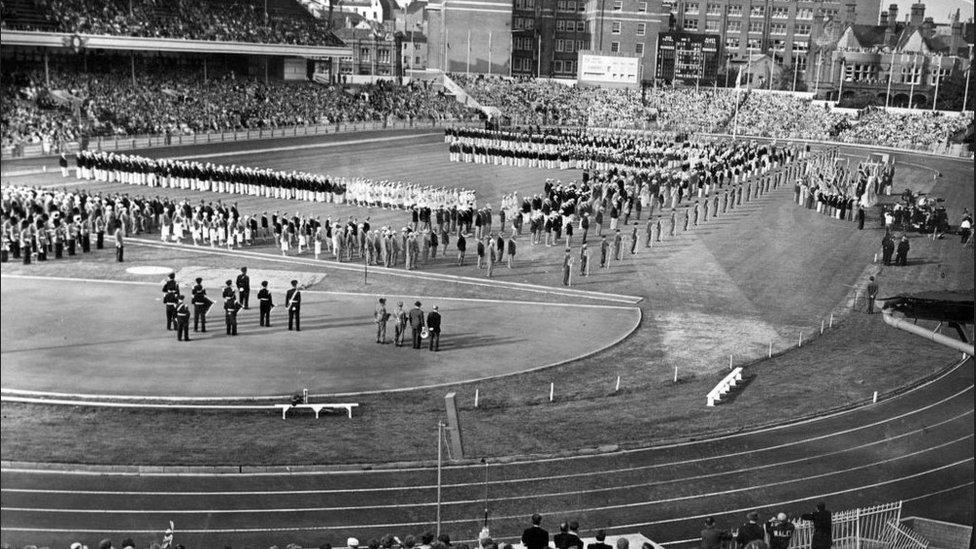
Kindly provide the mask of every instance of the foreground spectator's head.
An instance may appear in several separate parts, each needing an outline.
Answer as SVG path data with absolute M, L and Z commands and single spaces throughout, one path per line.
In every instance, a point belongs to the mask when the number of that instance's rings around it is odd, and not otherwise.
M 531 519 L 531 523 L 536 526 L 540 525 L 542 521 L 542 516 L 537 513 L 532 515 Z
M 625 537 L 621 537 L 616 540 L 616 549 L 629 549 L 629 540 Z

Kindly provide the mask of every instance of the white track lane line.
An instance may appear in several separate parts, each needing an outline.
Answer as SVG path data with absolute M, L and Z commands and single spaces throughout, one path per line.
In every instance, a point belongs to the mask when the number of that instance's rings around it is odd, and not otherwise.
M 530 499 L 536 497 L 552 497 L 646 487 L 700 480 L 728 475 L 735 475 L 825 458 L 863 449 L 925 432 L 973 414 L 973 411 L 967 411 L 951 418 L 917 429 L 896 435 L 888 435 L 883 439 L 839 450 L 806 456 L 801 458 L 739 469 L 660 481 L 601 488 L 588 489 L 582 492 L 578 490 L 539 495 L 488 498 L 490 502 L 510 501 L 514 499 Z M 185 491 L 176 492 L 166 491 L 109 491 L 87 490 L 31 489 L 7 489 L 0 487 L 0 492 L 32 494 L 107 496 L 243 496 L 308 495 L 343 494 L 349 493 L 417 491 L 437 489 L 437 485 L 415 485 L 395 487 L 305 490 L 222 491 L 205 492 Z M 671 467 L 685 462 L 673 463 L 623 469 L 606 472 L 565 475 L 551 477 L 512 479 L 487 482 L 488 487 L 503 484 L 553 480 L 575 476 L 606 475 L 652 468 Z M 456 483 L 454 484 L 443 484 L 441 488 L 457 488 L 461 487 L 484 486 L 486 483 Z M 485 499 L 478 500 L 445 502 L 445 504 L 476 503 Z M 707 459 L 727 459 L 725 455 Z
M 444 134 L 437 132 L 424 132 L 415 134 L 372 138 L 310 144 L 273 147 L 201 154 L 193 155 L 178 155 L 166 157 L 163 159 L 193 160 L 197 159 L 264 154 L 268 153 L 339 147 L 345 146 L 397 141 L 427 137 Z
M 96 476 L 195 477 L 247 477 L 296 476 L 398 474 L 404 471 L 416 472 L 437 469 L 434 467 L 423 467 L 404 469 L 345 470 L 252 472 L 240 473 L 154 472 L 99 470 L 95 471 L 73 470 L 54 470 L 6 467 L 0 468 L 0 472 L 61 475 Z M 497 463 L 492 467 L 517 465 L 522 466 L 544 463 L 585 459 L 603 459 L 622 455 L 709 444 L 726 440 L 756 435 L 815 422 L 852 413 L 877 404 L 869 404 L 796 422 L 778 425 L 701 440 L 625 450 L 596 455 L 570 456 L 511 462 Z M 674 464 L 693 463 L 750 454 L 757 451 L 772 450 L 837 436 L 880 425 L 929 410 L 973 390 L 975 385 L 970 386 L 940 400 L 912 410 L 863 425 L 812 437 L 766 447 L 710 457 L 681 461 Z M 889 403 L 912 394 L 950 375 L 972 359 L 965 359 L 939 376 L 891 398 L 878 403 Z M 483 470 L 484 464 L 451 466 L 447 469 L 458 470 L 475 468 Z M 562 475 L 568 477 L 590 474 L 605 474 L 614 470 Z M 536 477 L 542 480 L 561 477 Z
M 191 534 L 264 533 L 270 532 L 295 531 L 360 530 L 367 529 L 391 528 L 401 530 L 414 527 L 431 525 L 431 521 L 420 522 L 355 525 L 250 528 L 232 529 L 181 529 L 180 532 Z M 967 458 L 941 466 L 892 479 L 888 479 L 867 485 L 850 487 L 830 492 L 810 495 L 803 498 L 764 503 L 764 507 L 778 507 L 872 489 L 922 477 L 973 462 L 975 458 Z M 614 526 L 614 530 L 626 529 L 631 530 L 647 526 L 671 523 L 704 518 L 709 516 L 744 513 L 755 509 L 751 506 L 746 508 L 712 511 L 707 514 Z M 75 529 L 47 529 L 43 528 L 21 529 L 4 525 L 4 531 L 26 531 L 78 533 L 117 533 L 140 534 L 159 533 L 159 530 L 128 530 L 122 531 Z M 612 506 L 606 506 L 591 508 L 550 511 L 549 515 L 566 515 L 570 516 L 597 511 L 608 511 L 616 509 L 642 507 L 650 503 L 635 503 Z M 470 525 L 479 523 L 480 517 L 459 519 L 445 519 L 441 523 Z M 524 520 L 524 514 L 493 517 L 493 520 Z M 724 491 L 710 496 L 724 495 Z M 759 485 L 755 489 L 763 488 L 767 485 Z M 88 510 L 80 510 L 85 513 L 92 512 Z M 50 510 L 39 510 L 44 513 Z M 96 511 L 101 514 L 106 511 Z

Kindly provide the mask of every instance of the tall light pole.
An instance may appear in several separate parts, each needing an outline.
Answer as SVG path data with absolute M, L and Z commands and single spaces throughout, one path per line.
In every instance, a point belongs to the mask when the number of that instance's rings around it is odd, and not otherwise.
M 973 46 L 971 43 L 969 46 L 969 53 L 968 57 L 969 65 L 966 71 L 965 76 L 964 95 L 962 107 L 961 112 L 965 112 L 968 101 L 969 90 L 970 86 L 970 80 L 972 73 L 973 50 Z
M 938 57 L 938 64 L 935 75 L 935 87 L 933 101 L 931 110 L 934 112 L 936 109 L 941 78 L 941 71 L 942 57 L 941 53 Z
M 842 98 L 843 86 L 846 75 L 845 70 L 845 58 L 841 54 L 840 61 L 841 66 L 840 69 L 840 81 L 838 91 L 837 104 L 839 105 Z
M 908 108 L 911 110 L 913 108 L 914 92 L 917 75 L 918 54 L 917 52 L 913 54 L 913 61 L 911 78 L 909 100 Z
M 885 106 L 885 110 L 887 111 L 890 104 L 891 92 L 894 70 L 894 53 L 890 53 L 889 71 L 887 88 Z

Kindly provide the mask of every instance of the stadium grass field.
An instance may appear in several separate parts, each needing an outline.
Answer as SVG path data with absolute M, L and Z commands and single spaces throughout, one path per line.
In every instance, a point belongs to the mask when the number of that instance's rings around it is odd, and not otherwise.
M 592 356 L 532 373 L 399 395 L 362 395 L 363 413 L 352 421 L 274 420 L 275 415 L 113 411 L 3 403 L 3 459 L 76 463 L 126 463 L 151 465 L 333 463 L 428 459 L 435 455 L 432 438 L 423 436 L 443 414 L 443 394 L 452 389 L 459 393 L 469 455 L 550 454 L 606 444 L 629 446 L 707 436 L 795 418 L 868 400 L 874 391 L 892 391 L 951 364 L 956 354 L 885 327 L 879 319 L 848 310 L 850 289 L 879 268 L 870 263 L 881 239 L 879 230 L 856 231 L 852 226 L 791 205 L 792 189 L 780 189 L 692 231 L 598 273 L 573 289 L 639 296 L 642 319 L 637 331 L 620 343 Z M 590 298 L 502 287 L 506 281 L 558 289 L 561 249 L 521 244 L 516 270 L 497 269 L 499 286 L 486 285 L 475 267 L 456 268 L 446 259 L 423 267 L 420 276 L 375 271 L 364 286 L 359 272 L 301 260 L 284 267 L 272 247 L 257 247 L 246 255 L 200 254 L 186 248 L 130 243 L 124 265 L 113 264 L 109 255 L 30 266 L 4 264 L 2 274 L 133 280 L 121 268 L 138 264 L 230 270 L 240 266 L 325 275 L 310 289 L 395 295 L 425 295 L 527 301 L 601 303 Z M 407 137 L 377 134 L 322 140 L 298 140 L 153 152 L 157 156 L 189 154 L 220 162 L 475 187 L 482 202 L 496 204 L 503 192 L 536 193 L 547 176 L 571 181 L 574 173 L 449 163 L 439 134 Z M 911 264 L 906 270 L 883 269 L 882 293 L 934 287 L 971 288 L 973 256 L 951 240 L 933 241 L 914 237 Z M 973 200 L 971 164 L 940 160 L 936 169 L 914 157 L 898 165 L 896 190 L 906 186 L 946 197 L 952 219 Z M 405 213 L 240 197 L 241 211 L 300 211 L 338 218 L 371 215 L 373 225 L 403 225 Z M 731 354 L 738 364 L 754 362 L 766 353 L 770 342 L 778 356 L 749 368 L 752 379 L 731 405 L 707 410 L 703 397 L 721 376 Z M 479 321 L 476 313 L 449 316 L 444 340 L 473 331 Z M 560 325 L 578 321 L 574 315 L 547 317 L 545 330 L 558 340 L 576 332 Z M 64 184 L 51 173 L 4 178 L 4 184 Z M 104 192 L 147 193 L 142 187 L 71 182 Z M 156 189 L 152 193 L 230 200 L 235 197 Z M 161 435 L 184 451 L 177 454 L 152 451 Z M 836 328 L 811 341 L 830 314 L 835 314 Z M 491 348 L 481 348 L 473 361 L 498 361 Z M 426 272 L 464 277 L 450 280 L 424 280 Z M 231 149 L 249 150 L 256 147 L 275 150 L 220 156 Z M 105 303 L 105 315 L 115 315 L 128 308 Z M 471 408 L 475 388 L 483 395 L 480 409 Z M 547 402 L 550 381 L 557 386 L 555 403 Z M 373 333 L 364 325 L 361 338 L 369 343 Z M 276 337 L 271 333 L 253 338 L 256 343 Z M 621 391 L 613 392 L 615 377 L 621 377 Z M 800 336 L 805 345 L 788 352 Z M 7 280 L 3 283 L 6 322 Z M 613 337 L 595 332 L 589 339 Z M 680 382 L 671 382 L 675 366 Z

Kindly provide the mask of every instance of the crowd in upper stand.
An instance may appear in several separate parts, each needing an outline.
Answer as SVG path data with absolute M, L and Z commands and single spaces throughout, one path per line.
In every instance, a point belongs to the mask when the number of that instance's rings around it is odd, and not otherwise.
M 301 12 L 296 14 L 272 13 L 266 17 L 263 3 L 245 0 L 39 0 L 35 4 L 40 18 L 23 20 L 9 9 L 3 10 L 3 27 L 21 30 L 52 30 L 61 32 L 163 38 L 333 46 L 341 44 L 326 28 L 324 24 Z
M 830 111 L 821 103 L 791 95 L 720 88 L 653 88 L 640 91 L 617 89 L 577 87 L 546 80 L 514 79 L 457 74 L 451 76 L 483 105 L 497 107 L 517 124 L 585 125 L 601 127 L 638 128 L 694 133 L 734 133 L 742 135 L 856 142 L 864 141 L 886 146 L 910 148 L 928 148 L 949 138 L 972 123 L 972 115 L 953 117 L 921 110 L 908 114 L 898 114 L 877 109 L 867 110 L 856 116 Z
M 46 139 L 55 143 L 76 140 L 80 134 L 76 118 L 90 126 L 89 135 L 190 134 L 204 132 L 370 121 L 437 120 L 470 117 L 474 114 L 452 98 L 423 83 L 401 86 L 388 83 L 361 86 L 351 90 L 304 81 L 286 82 L 236 76 L 232 73 L 204 79 L 199 68 L 160 64 L 138 70 L 135 85 L 126 67 L 86 73 L 76 69 L 51 71 L 51 87 L 45 88 L 43 71 L 32 69 L 4 72 L 2 91 L 2 146 L 39 143 Z
M 50 87 L 46 86 L 43 72 L 34 66 L 14 65 L 3 72 L 2 147 L 42 143 L 55 144 L 79 140 L 80 136 L 167 135 L 186 135 L 204 132 L 372 121 L 416 121 L 474 119 L 478 113 L 461 105 L 439 87 L 419 82 L 404 86 L 387 83 L 351 87 L 329 86 L 307 81 L 287 82 L 242 76 L 231 70 L 222 72 L 212 69 L 205 81 L 200 64 L 187 61 L 141 61 L 134 83 L 129 69 L 117 59 L 88 70 L 59 66 L 50 71 Z M 635 128 L 682 133 L 731 133 L 747 136 L 862 142 L 894 147 L 934 149 L 972 124 L 972 114 L 956 117 L 925 111 L 902 114 L 872 108 L 855 115 L 828 110 L 823 103 L 789 95 L 710 88 L 650 88 L 642 91 L 569 86 L 549 81 L 453 75 L 484 106 L 496 106 L 516 124 Z

